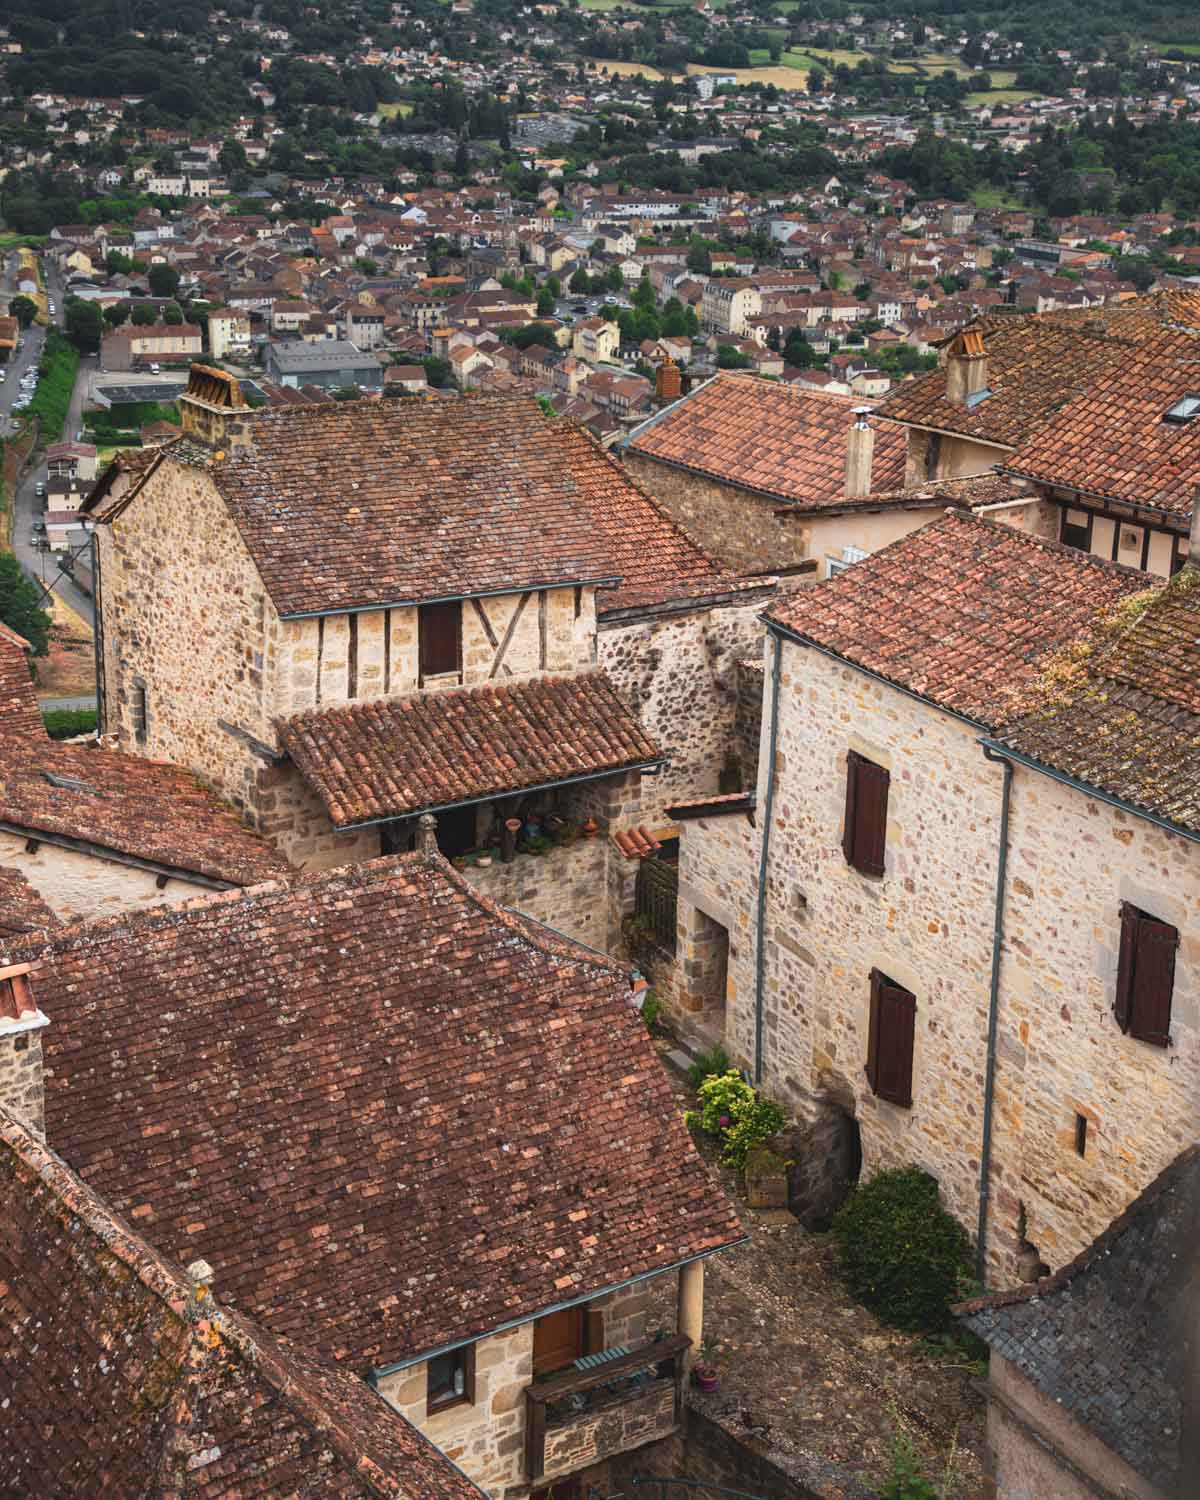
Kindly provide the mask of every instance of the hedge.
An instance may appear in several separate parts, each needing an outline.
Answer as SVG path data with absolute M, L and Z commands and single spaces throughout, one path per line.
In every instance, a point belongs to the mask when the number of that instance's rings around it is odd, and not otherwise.
M 52 709 L 44 711 L 42 715 L 47 732 L 52 739 L 59 740 L 69 739 L 82 734 L 93 733 L 97 726 L 97 709 Z

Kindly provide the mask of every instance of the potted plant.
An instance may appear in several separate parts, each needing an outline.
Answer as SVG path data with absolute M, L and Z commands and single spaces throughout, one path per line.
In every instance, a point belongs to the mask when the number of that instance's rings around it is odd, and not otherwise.
M 693 1368 L 693 1381 L 699 1390 L 711 1393 L 719 1389 L 720 1377 L 715 1365 L 716 1341 L 707 1333 L 701 1341 L 700 1356 Z

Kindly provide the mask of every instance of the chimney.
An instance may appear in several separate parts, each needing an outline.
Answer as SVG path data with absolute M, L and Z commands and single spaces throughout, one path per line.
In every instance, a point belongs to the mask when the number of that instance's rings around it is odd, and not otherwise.
M 673 360 L 668 356 L 658 368 L 656 375 L 656 396 L 658 401 L 664 405 L 678 399 L 681 393 L 682 385 L 681 372 Z
M 50 1023 L 34 1002 L 30 981 L 32 965 L 26 963 L 0 967 L 0 1101 L 15 1113 L 24 1123 L 41 1137 L 45 1134 L 43 1062 L 40 1031 Z
M 223 370 L 194 363 L 190 369 L 187 389 L 179 399 L 182 429 L 185 434 L 216 451 L 251 446 L 253 411 L 247 404 L 237 379 Z
M 855 408 L 855 420 L 847 435 L 845 482 L 845 497 L 852 500 L 865 498 L 871 493 L 873 454 L 875 433 L 868 420 L 871 407 Z
M 437 820 L 435 814 L 425 813 L 419 817 L 416 844 L 418 850 L 427 855 L 433 855 L 438 853 L 437 837 Z
M 987 389 L 987 356 L 982 332 L 978 329 L 965 329 L 953 340 L 948 349 L 946 365 L 947 376 L 946 399 L 954 405 L 967 406 L 970 398 Z
M 1188 551 L 1188 561 L 1191 567 L 1200 571 L 1200 486 L 1198 486 L 1195 495 L 1190 527 Z

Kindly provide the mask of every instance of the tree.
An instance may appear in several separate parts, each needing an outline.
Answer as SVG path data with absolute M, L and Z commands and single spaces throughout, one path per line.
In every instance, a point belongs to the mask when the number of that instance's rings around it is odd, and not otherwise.
M 183 311 L 177 302 L 170 302 L 163 310 L 163 320 L 165 324 L 175 326 L 181 325 L 184 321 Z
M 248 159 L 244 148 L 239 141 L 227 139 L 223 144 L 218 154 L 217 160 L 221 170 L 227 175 L 246 172 L 248 165 Z
M 111 328 L 117 328 L 124 324 L 129 318 L 129 307 L 123 303 L 110 304 L 104 311 L 103 317 Z
M 38 310 L 37 304 L 27 296 L 19 295 L 11 299 L 9 305 L 9 313 L 16 317 L 22 329 L 27 329 L 37 316 Z
M 452 369 L 448 361 L 432 355 L 426 355 L 421 362 L 425 369 L 427 381 L 431 387 L 438 389 L 453 387 L 454 379 Z
M 750 363 L 749 357 L 733 346 L 723 344 L 718 347 L 717 354 L 717 367 L 721 369 L 744 369 L 749 367 Z
M 179 271 L 163 263 L 155 263 L 150 266 L 148 273 L 148 283 L 152 295 L 158 298 L 174 297 L 178 289 L 181 277 Z
M 51 615 L 40 607 L 41 591 L 24 574 L 16 558 L 12 553 L 0 552 L 0 621 L 29 641 L 36 655 L 45 656 L 48 652 Z
M 136 326 L 146 326 L 153 325 L 156 321 L 156 313 L 154 308 L 146 303 L 138 303 L 133 308 L 131 318 L 132 324 Z
M 104 330 L 104 321 L 100 308 L 96 303 L 78 298 L 68 298 L 65 307 L 65 325 L 68 338 L 83 352 L 94 352 L 99 349 Z
M 556 300 L 549 287 L 544 287 L 537 295 L 536 310 L 538 317 L 553 317 L 555 310 Z
M 581 267 L 573 273 L 568 284 L 571 292 L 586 294 L 590 292 L 592 283 L 589 274 Z

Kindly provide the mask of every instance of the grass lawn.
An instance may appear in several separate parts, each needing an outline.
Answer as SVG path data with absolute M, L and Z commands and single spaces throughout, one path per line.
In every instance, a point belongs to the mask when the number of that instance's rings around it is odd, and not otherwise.
M 1035 91 L 1015 89 L 994 89 L 989 92 L 973 92 L 966 96 L 965 103 L 972 106 L 983 105 L 1014 104 L 1036 97 Z
M 1019 209 L 1022 205 L 1021 200 L 1010 192 L 998 187 L 986 184 L 975 187 L 970 194 L 971 202 L 980 210 L 1011 209 Z
M 927 72 L 935 75 L 947 71 L 951 71 L 958 77 L 969 77 L 973 70 L 962 63 L 961 59 L 955 54 L 937 54 L 931 53 L 920 57 L 919 61 Z
M 401 115 L 406 116 L 413 112 L 413 104 L 403 101 L 382 104 L 377 105 L 378 113 L 385 118 L 394 118 Z
M 770 64 L 771 59 L 769 49 L 749 49 L 749 55 L 750 61 L 753 66 L 765 66 Z
M 788 50 L 781 54 L 781 65 L 799 70 L 810 71 L 815 67 L 821 66 L 819 60 L 808 53 Z

